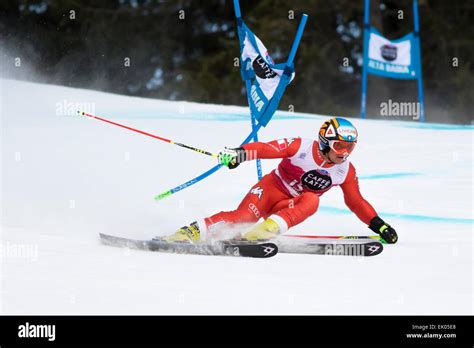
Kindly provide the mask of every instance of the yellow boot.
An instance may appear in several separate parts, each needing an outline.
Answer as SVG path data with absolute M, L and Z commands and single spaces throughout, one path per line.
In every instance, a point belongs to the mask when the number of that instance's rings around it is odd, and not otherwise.
M 248 241 L 265 240 L 272 239 L 278 235 L 280 231 L 280 227 L 279 224 L 270 218 L 268 218 L 262 222 L 254 226 L 251 230 L 247 232 L 243 235 L 243 239 L 250 240 Z
M 161 238 L 161 240 L 169 242 L 195 242 L 199 240 L 200 238 L 200 231 L 199 226 L 197 222 L 194 222 L 190 224 L 190 225 L 182 227 L 178 230 L 172 235 L 164 237 Z

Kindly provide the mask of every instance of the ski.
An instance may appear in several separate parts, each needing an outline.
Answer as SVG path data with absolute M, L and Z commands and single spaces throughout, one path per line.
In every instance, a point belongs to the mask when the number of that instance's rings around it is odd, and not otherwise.
M 185 254 L 206 255 L 232 256 L 241 257 L 266 258 L 274 256 L 278 253 L 278 249 L 277 245 L 271 242 L 256 242 L 225 240 L 226 241 L 216 241 L 212 243 L 200 243 L 196 244 L 183 242 L 169 242 L 157 240 L 138 240 L 125 238 L 104 234 L 100 234 L 100 239 L 102 243 L 106 245 L 147 251 L 162 252 Z
M 334 239 L 339 240 L 343 239 L 348 240 L 346 239 L 353 240 L 367 240 L 367 239 L 379 241 L 384 244 L 386 244 L 385 240 L 384 240 L 378 235 L 363 236 L 355 235 L 342 235 L 332 236 L 312 235 L 284 235 L 284 237 L 297 238 L 318 239 Z
M 360 256 L 374 256 L 380 254 L 383 250 L 383 244 L 378 241 L 362 242 L 348 242 L 336 240 L 329 242 L 321 242 L 317 241 L 313 242 L 281 242 L 281 238 L 278 244 L 279 248 L 279 252 L 283 253 L 306 254 L 329 255 Z

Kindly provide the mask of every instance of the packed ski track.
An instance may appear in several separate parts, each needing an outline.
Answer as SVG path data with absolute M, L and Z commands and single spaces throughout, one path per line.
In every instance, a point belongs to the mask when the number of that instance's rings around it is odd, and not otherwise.
M 361 257 L 279 254 L 269 259 L 258 259 L 172 254 L 116 248 L 99 244 L 99 232 L 141 240 L 167 234 L 196 218 L 235 208 L 256 179 L 255 163 L 245 163 L 235 170 L 222 169 L 207 179 L 159 202 L 154 202 L 153 197 L 198 175 L 215 165 L 215 159 L 76 114 L 78 108 L 139 129 L 214 152 L 226 146 L 236 146 L 249 134 L 251 127 L 247 108 L 134 98 L 93 91 L 1 79 L 1 203 L 0 314 L 473 314 L 473 222 L 472 171 L 473 127 L 410 122 L 350 119 L 359 130 L 359 143 L 350 158 L 358 171 L 362 193 L 382 217 L 398 231 L 399 243 L 386 246 L 380 255 L 368 258 Z M 346 208 L 339 187 L 323 195 L 318 213 L 292 230 L 293 234 L 339 235 L 344 234 L 366 235 L 373 233 Z M 279 112 L 259 134 L 262 141 L 294 136 L 313 137 L 327 116 Z M 261 163 L 265 174 L 271 171 L 279 160 L 266 160 Z

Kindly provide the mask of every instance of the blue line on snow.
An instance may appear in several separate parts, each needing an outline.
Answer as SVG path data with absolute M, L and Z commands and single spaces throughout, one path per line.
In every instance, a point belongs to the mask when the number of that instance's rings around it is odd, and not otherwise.
M 399 218 L 402 219 L 416 221 L 441 222 L 458 223 L 465 223 L 472 224 L 474 221 L 474 219 L 464 218 L 456 218 L 444 217 L 432 216 L 420 215 L 404 214 L 388 213 L 380 212 L 380 216 L 384 218 L 385 217 Z M 340 208 L 321 206 L 318 210 L 326 213 L 337 214 L 343 214 L 348 215 L 352 214 L 351 210 Z
M 402 172 L 398 173 L 394 173 L 378 174 L 362 176 L 359 176 L 359 179 L 364 180 L 384 179 L 388 179 L 405 177 L 418 176 L 422 174 L 418 173 L 407 173 Z
M 474 130 L 474 125 L 459 125 L 439 124 L 421 123 L 417 123 L 407 122 L 406 124 L 400 123 L 399 122 L 398 126 L 406 128 L 426 129 L 437 130 Z
M 150 113 L 149 111 L 135 111 L 132 116 L 120 115 L 120 112 L 111 110 L 110 112 L 116 114 L 115 119 L 146 119 L 184 120 L 207 121 L 214 121 L 231 122 L 240 121 L 247 122 L 250 114 L 244 113 L 226 113 L 204 112 L 195 112 L 187 114 L 173 113 L 168 113 L 164 112 L 157 114 Z M 292 114 L 288 114 L 277 112 L 273 119 L 280 120 L 310 119 L 321 119 L 326 118 L 322 116 L 298 114 L 294 113 Z

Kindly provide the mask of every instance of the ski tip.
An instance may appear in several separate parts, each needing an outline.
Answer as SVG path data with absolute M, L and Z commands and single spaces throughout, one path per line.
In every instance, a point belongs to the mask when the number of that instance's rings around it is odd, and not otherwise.
M 275 256 L 279 251 L 277 244 L 271 242 L 261 243 L 262 251 L 264 255 L 263 257 L 266 258 Z
M 114 236 L 102 233 L 99 233 L 99 238 L 102 243 L 107 242 L 113 239 L 117 239 L 117 237 L 114 237 Z
M 269 242 L 262 242 L 264 243 L 248 244 L 235 244 L 231 247 L 234 249 L 238 256 L 250 257 L 263 258 L 267 258 L 275 256 L 279 250 L 277 245 L 273 243 Z
M 374 242 L 373 242 L 365 244 L 364 251 L 365 256 L 374 256 L 378 255 L 382 252 L 384 248 L 382 243 L 378 241 Z

